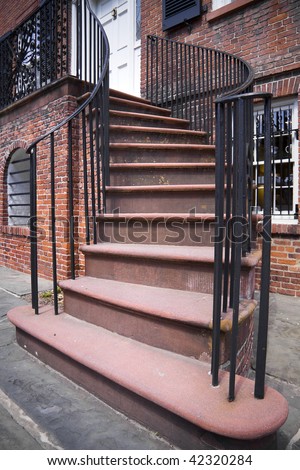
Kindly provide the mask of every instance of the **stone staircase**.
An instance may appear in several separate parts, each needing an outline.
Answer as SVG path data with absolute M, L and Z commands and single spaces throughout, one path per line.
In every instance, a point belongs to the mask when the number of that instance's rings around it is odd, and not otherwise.
M 60 285 L 64 292 L 64 311 L 55 317 L 49 307 L 41 308 L 41 315 L 35 317 L 27 306 L 10 311 L 10 319 L 16 325 L 18 341 L 25 348 L 123 413 L 156 431 L 180 448 L 189 449 L 224 448 L 268 448 L 273 446 L 275 432 L 286 419 L 287 406 L 282 396 L 268 387 L 264 400 L 254 400 L 253 383 L 245 377 L 250 358 L 253 328 L 254 294 L 254 273 L 260 254 L 255 252 L 243 259 L 241 286 L 241 307 L 239 325 L 237 372 L 237 398 L 232 404 L 227 401 L 228 371 L 231 329 L 231 313 L 230 308 L 221 320 L 220 386 L 211 387 L 210 364 L 212 340 L 214 199 L 214 146 L 205 144 L 205 133 L 188 130 L 188 121 L 171 118 L 169 111 L 152 106 L 146 100 L 111 90 L 110 101 L 110 152 L 111 182 L 107 190 L 107 212 L 98 216 L 99 244 L 80 246 L 85 257 L 86 271 L 84 277 L 62 281 Z

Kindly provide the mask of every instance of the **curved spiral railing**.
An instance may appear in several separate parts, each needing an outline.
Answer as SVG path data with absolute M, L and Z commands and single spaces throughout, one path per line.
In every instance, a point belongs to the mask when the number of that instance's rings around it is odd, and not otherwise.
M 245 61 L 231 54 L 217 50 L 176 41 L 156 36 L 147 36 L 146 76 L 146 96 L 153 104 L 171 109 L 172 116 L 189 120 L 191 129 L 206 131 L 208 143 L 213 143 L 215 136 L 215 119 L 214 102 L 217 97 L 227 95 L 233 92 L 237 94 L 245 91 L 252 91 L 253 75 L 253 70 Z
M 212 384 L 217 387 L 219 380 L 220 330 L 222 315 L 230 309 L 232 313 L 232 327 L 230 361 L 229 400 L 233 401 L 235 397 L 235 381 L 238 350 L 238 333 L 242 258 L 251 252 L 255 236 L 252 232 L 253 168 L 254 128 L 253 101 L 259 99 L 265 101 L 264 122 L 265 152 L 265 201 L 264 205 L 262 245 L 262 276 L 257 354 L 255 397 L 263 399 L 266 355 L 269 295 L 271 224 L 270 220 L 271 208 L 271 163 L 270 156 L 271 134 L 270 94 L 252 94 L 254 74 L 248 63 L 238 57 L 221 51 L 179 42 L 155 36 L 148 36 L 147 41 L 146 76 L 146 96 L 153 104 L 170 109 L 173 117 L 189 120 L 191 129 L 205 131 L 207 136 L 207 143 L 216 145 L 216 176 L 215 231 L 214 244 L 215 248 L 212 365 Z
M 39 310 L 38 299 L 38 246 L 42 254 L 45 240 L 41 237 L 39 208 L 45 201 L 39 204 L 37 200 L 37 181 L 49 177 L 38 170 L 39 161 L 48 159 L 50 171 L 49 230 L 50 242 L 52 249 L 51 269 L 53 278 L 54 306 L 55 314 L 58 314 L 58 300 L 57 287 L 59 263 L 66 256 L 70 263 L 70 276 L 74 279 L 78 270 L 78 246 L 80 241 L 97 243 L 96 216 L 105 209 L 105 188 L 108 177 L 108 155 L 109 137 L 108 133 L 109 69 L 109 45 L 103 27 L 92 11 L 88 0 L 79 0 L 72 12 L 73 30 L 77 32 L 72 50 L 73 54 L 72 62 L 79 78 L 88 84 L 90 91 L 86 94 L 85 101 L 70 115 L 57 125 L 31 143 L 27 150 L 31 157 L 31 213 L 30 222 L 31 256 L 32 304 L 37 314 Z M 57 232 L 58 208 L 60 213 L 65 213 L 64 223 L 67 223 L 68 241 L 59 237 Z M 59 165 L 64 163 L 66 159 L 67 181 L 65 173 L 61 176 Z M 67 244 L 65 252 L 58 255 L 58 245 L 61 250 Z M 58 155 L 63 157 L 58 162 Z

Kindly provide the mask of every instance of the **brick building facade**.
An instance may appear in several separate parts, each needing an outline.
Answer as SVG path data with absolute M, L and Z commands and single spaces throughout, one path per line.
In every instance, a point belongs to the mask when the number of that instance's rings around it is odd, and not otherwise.
M 201 14 L 164 32 L 162 25 L 163 17 L 162 0 L 155 0 L 151 2 L 141 1 L 141 95 L 145 95 L 146 77 L 146 38 L 149 34 L 225 51 L 236 55 L 249 62 L 255 73 L 255 91 L 269 91 L 273 93 L 275 107 L 292 106 L 294 115 L 293 134 L 293 148 L 297 155 L 293 162 L 293 197 L 299 205 L 300 190 L 298 137 L 296 131 L 299 127 L 300 44 L 299 39 L 300 17 L 300 9 L 298 0 L 224 0 L 202 0 Z M 0 163 L 1 167 L 0 228 L 1 263 L 13 268 L 29 271 L 28 228 L 9 225 L 7 221 L 7 202 L 6 171 L 9 160 L 17 149 L 24 149 L 36 138 L 52 125 L 58 122 L 76 107 L 75 93 L 72 84 L 62 83 L 24 99 L 0 112 Z M 271 290 L 280 293 L 299 296 L 300 266 L 300 227 L 296 205 L 293 204 L 291 215 L 287 217 L 273 216 L 272 234 L 273 232 Z M 0 26 L 1 37 L 26 18 L 38 5 L 38 1 L 23 0 L 17 3 L 0 1 L 1 12 L 6 11 Z M 61 215 L 66 216 L 67 198 L 66 158 L 62 145 L 61 154 L 61 183 L 59 191 L 65 195 Z M 43 275 L 49 277 L 49 271 L 47 265 L 50 243 L 45 241 L 41 260 L 44 264 Z M 62 241 L 61 250 L 61 277 L 65 276 L 68 271 L 68 260 Z M 46 197 L 47 189 L 45 179 L 40 186 L 40 203 Z M 47 174 L 48 162 L 44 161 L 44 170 L 40 162 L 40 175 L 42 181 Z

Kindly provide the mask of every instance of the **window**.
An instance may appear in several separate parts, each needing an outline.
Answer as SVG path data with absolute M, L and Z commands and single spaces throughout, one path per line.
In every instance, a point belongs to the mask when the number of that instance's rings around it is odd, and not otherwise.
M 187 21 L 195 17 L 200 15 L 201 11 L 201 0 L 163 0 L 163 31 L 167 30 L 171 28 Z
M 272 212 L 274 217 L 287 221 L 296 218 L 298 211 L 298 140 L 297 117 L 297 107 L 296 102 L 283 102 L 273 106 L 272 113 L 272 134 L 271 147 L 272 169 Z M 255 202 L 258 212 L 263 209 L 264 183 L 264 120 L 261 108 L 257 108 L 255 112 L 255 128 L 254 165 Z
M 136 36 L 136 41 L 140 41 L 141 39 L 141 0 L 136 0 L 136 20 L 135 24 L 136 24 L 135 30 Z
M 22 149 L 18 149 L 13 154 L 10 160 L 7 170 L 7 196 L 8 218 L 8 225 L 17 226 L 27 225 L 30 214 L 30 156 Z
M 229 4 L 233 2 L 235 0 L 213 0 L 212 5 L 212 9 L 214 10 L 220 8 Z

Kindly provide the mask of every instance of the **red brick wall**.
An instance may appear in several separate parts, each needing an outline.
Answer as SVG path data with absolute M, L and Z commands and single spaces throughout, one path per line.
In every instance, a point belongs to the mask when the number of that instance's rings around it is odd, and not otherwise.
M 272 229 L 271 262 L 270 292 L 300 297 L 300 225 L 293 225 L 273 224 Z M 260 279 L 260 269 L 258 269 L 257 276 L 257 288 L 259 287 Z M 259 244 L 262 242 L 259 239 Z
M 65 95 L 24 114 L 20 110 L 19 115 L 12 120 L 7 119 L 0 127 L 0 248 L 1 254 L 0 263 L 13 269 L 29 272 L 30 268 L 30 261 L 28 231 L 26 227 L 13 227 L 7 225 L 7 219 L 6 170 L 8 161 L 12 153 L 19 148 L 26 149 L 31 142 L 57 124 L 74 111 L 77 106 L 77 99 L 71 96 Z M 38 251 L 40 275 L 48 278 L 52 276 L 51 259 L 52 247 L 50 230 L 51 226 L 50 165 L 50 146 L 48 138 L 38 146 L 37 161 L 37 196 L 39 236 Z M 68 230 L 68 192 L 67 151 L 68 147 L 67 130 L 66 126 L 56 135 L 55 146 L 55 161 L 56 183 L 55 189 L 57 214 L 58 219 L 57 226 L 58 274 L 59 278 L 68 276 L 70 268 Z M 77 157 L 75 152 L 74 159 Z
M 39 6 L 40 2 L 39 0 L 22 0 L 14 1 L 0 0 L 0 10 L 1 14 L 0 29 L 0 37 L 7 32 L 13 29 L 18 25 L 25 19 Z
M 300 12 L 298 0 L 283 1 L 279 0 L 270 0 L 251 2 L 243 8 L 209 22 L 208 17 L 212 7 L 212 0 L 203 0 L 202 4 L 208 7 L 208 12 L 191 21 L 192 30 L 190 34 L 187 26 L 183 25 L 164 33 L 162 29 L 162 0 L 155 0 L 151 2 L 142 1 L 142 91 L 144 91 L 145 83 L 146 57 L 145 41 L 147 34 L 153 34 L 198 45 L 215 48 L 236 54 L 246 60 L 254 67 L 256 78 L 260 77 L 294 70 L 300 67 L 300 46 L 299 42 Z

